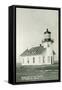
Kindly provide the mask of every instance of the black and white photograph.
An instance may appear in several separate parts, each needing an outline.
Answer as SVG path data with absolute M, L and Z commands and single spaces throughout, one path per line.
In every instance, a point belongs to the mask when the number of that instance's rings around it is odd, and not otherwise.
M 59 19 L 58 14 L 59 16 L 59 12 L 58 10 L 48 9 L 39 9 L 35 8 L 37 9 L 32 8 L 28 9 L 30 8 L 18 8 L 17 6 L 16 11 L 16 82 L 23 82 L 38 81 L 42 81 L 55 80 L 59 80 L 59 26 L 58 22 L 59 24 Z

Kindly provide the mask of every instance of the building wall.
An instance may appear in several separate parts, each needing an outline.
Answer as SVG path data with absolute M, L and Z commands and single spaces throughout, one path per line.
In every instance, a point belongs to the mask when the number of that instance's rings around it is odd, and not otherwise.
M 36 55 L 28 56 L 24 56 L 20 57 L 21 64 L 24 65 L 40 65 L 49 64 L 53 64 L 54 62 L 53 57 L 53 53 L 51 45 L 50 47 L 47 47 L 45 52 L 44 52 L 40 55 Z
M 51 61 L 51 56 L 46 56 L 38 55 L 34 55 L 32 56 L 25 56 L 20 58 L 22 66 L 23 65 L 39 65 L 52 64 Z M 52 57 L 53 59 L 53 56 Z

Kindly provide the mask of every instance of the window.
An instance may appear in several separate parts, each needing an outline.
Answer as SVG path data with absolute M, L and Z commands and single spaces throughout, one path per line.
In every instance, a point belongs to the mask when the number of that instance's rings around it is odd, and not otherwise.
M 43 63 L 45 63 L 45 56 L 43 56 Z
M 35 63 L 35 57 L 33 57 L 33 63 Z
M 23 64 L 24 62 L 24 57 L 23 59 Z
M 50 63 L 50 56 L 48 56 L 48 63 Z
M 27 61 L 28 63 L 29 65 L 29 60 Z
M 51 64 L 53 64 L 52 59 L 52 55 L 51 58 Z
M 27 62 L 29 65 L 29 58 L 27 58 Z
M 48 47 L 51 45 L 47 44 Z
M 39 64 L 41 61 L 41 57 L 39 55 Z

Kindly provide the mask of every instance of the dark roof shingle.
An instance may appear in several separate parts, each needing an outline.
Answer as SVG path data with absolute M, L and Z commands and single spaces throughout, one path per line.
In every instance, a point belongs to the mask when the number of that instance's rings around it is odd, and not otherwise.
M 28 56 L 35 55 L 39 55 L 43 53 L 43 52 L 47 49 L 42 46 L 38 46 L 36 47 L 32 47 L 31 49 L 27 49 L 19 56 Z

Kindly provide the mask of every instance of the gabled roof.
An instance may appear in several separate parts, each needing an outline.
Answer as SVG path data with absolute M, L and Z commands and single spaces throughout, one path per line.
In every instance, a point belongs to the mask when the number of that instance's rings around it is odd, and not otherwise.
M 28 56 L 35 55 L 39 55 L 43 53 L 43 52 L 47 49 L 42 46 L 38 46 L 36 47 L 32 47 L 31 49 L 27 49 L 19 56 Z

